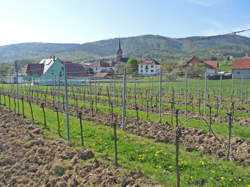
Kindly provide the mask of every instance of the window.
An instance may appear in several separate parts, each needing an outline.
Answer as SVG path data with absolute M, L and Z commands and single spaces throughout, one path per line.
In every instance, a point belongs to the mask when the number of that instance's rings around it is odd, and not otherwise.
M 154 72 L 154 70 L 151 70 L 151 72 Z
M 142 72 L 143 72 L 142 68 L 141 71 Z
M 141 65 L 141 68 L 143 68 L 143 65 Z
M 147 68 L 146 71 L 147 72 L 148 72 Z
M 151 65 L 151 69 L 152 68 L 155 66 Z
M 146 65 L 146 69 L 148 69 L 148 65 Z

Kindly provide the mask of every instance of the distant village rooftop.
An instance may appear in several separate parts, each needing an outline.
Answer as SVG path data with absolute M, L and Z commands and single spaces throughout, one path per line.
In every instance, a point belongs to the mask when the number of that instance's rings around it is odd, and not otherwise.
M 246 54 L 245 58 L 239 59 L 234 60 L 232 67 L 232 69 L 250 69 L 250 58 L 248 54 Z

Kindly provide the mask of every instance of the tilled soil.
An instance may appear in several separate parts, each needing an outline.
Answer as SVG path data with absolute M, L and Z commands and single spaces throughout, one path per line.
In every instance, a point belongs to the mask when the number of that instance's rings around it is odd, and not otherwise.
M 33 186 L 86 186 L 161 186 L 143 178 L 143 173 L 140 171 L 128 172 L 123 169 L 118 169 L 109 167 L 105 164 L 94 157 L 94 153 L 90 150 L 83 149 L 79 151 L 76 151 L 70 148 L 64 140 L 56 140 L 44 134 L 42 129 L 38 125 L 27 119 L 23 119 L 18 116 L 8 112 L 0 105 L 0 186 L 26 186 L 24 187 Z
M 180 138 L 181 143 L 185 146 L 187 151 L 199 150 L 206 154 L 211 154 L 216 156 L 222 159 L 226 159 L 227 155 L 227 144 L 228 140 L 226 137 L 216 136 L 216 137 L 210 134 L 203 130 L 198 130 L 193 128 L 187 127 L 181 127 L 182 134 Z M 138 135 L 149 138 L 153 138 L 157 141 L 168 143 L 175 143 L 176 128 L 170 125 L 167 126 L 156 122 L 148 121 L 138 121 L 132 118 L 126 118 L 126 129 L 131 132 Z M 250 143 L 241 138 L 236 137 L 232 137 L 231 144 L 231 149 L 230 160 L 248 163 L 250 166 Z M 107 114 L 99 110 L 94 112 L 92 117 L 91 114 L 91 109 L 82 107 L 80 108 L 73 105 L 69 105 L 69 112 L 71 115 L 78 116 L 78 112 L 81 111 L 83 112 L 83 119 L 90 121 L 95 121 L 107 126 L 111 125 L 110 121 L 111 117 L 111 114 Z M 49 109 L 54 109 L 53 104 L 50 100 L 47 100 L 46 105 Z M 122 121 L 122 116 L 118 114 L 118 122 Z M 61 104 L 61 111 L 63 111 L 63 107 Z M 38 99 L 38 103 L 43 100 Z M 195 116 L 198 118 L 200 116 Z

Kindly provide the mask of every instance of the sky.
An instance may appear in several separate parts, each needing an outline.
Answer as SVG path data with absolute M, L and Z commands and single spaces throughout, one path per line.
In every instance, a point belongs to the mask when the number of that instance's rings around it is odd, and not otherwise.
M 149 34 L 160 35 L 175 38 L 195 36 L 211 35 L 229 33 L 237 30 L 246 29 L 250 29 L 250 15 L 249 10 L 250 4 L 250 0 L 0 0 L 0 46 L 9 44 L 27 42 L 71 43 L 83 43 L 113 38 L 135 36 Z M 243 34 L 250 37 L 250 32 L 247 32 Z

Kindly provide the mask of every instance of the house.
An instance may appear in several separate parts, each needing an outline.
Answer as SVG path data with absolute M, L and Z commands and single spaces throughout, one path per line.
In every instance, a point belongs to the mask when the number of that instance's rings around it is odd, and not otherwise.
M 94 63 L 95 64 L 90 65 L 90 69 L 91 67 L 94 73 L 98 73 L 104 70 L 109 70 L 113 68 L 107 63 L 103 61 L 105 60 L 100 60 Z
M 64 63 L 66 66 L 68 84 L 71 85 L 77 85 L 86 84 L 86 77 L 88 76 L 87 72 L 83 67 L 83 66 L 79 64 L 75 64 L 71 62 L 64 62 L 59 59 L 59 58 L 52 57 L 48 59 L 42 59 L 39 64 L 28 64 L 26 71 L 27 76 L 29 81 L 33 84 L 49 85 L 53 85 L 64 84 Z
M 238 59 L 234 60 L 233 64 L 232 65 L 232 74 L 234 78 L 250 78 L 250 58 L 247 53 L 245 57 L 246 58 Z
M 200 63 L 204 63 L 206 66 L 207 70 L 207 74 L 210 75 L 214 75 L 218 73 L 219 64 L 218 61 L 210 61 L 206 60 L 204 61 L 195 56 L 193 57 L 185 64 L 180 68 L 183 71 L 192 71 L 196 64 Z
M 145 59 L 144 61 L 139 64 L 138 65 L 138 73 L 146 76 L 152 76 L 157 74 L 160 70 L 160 63 L 153 59 Z

